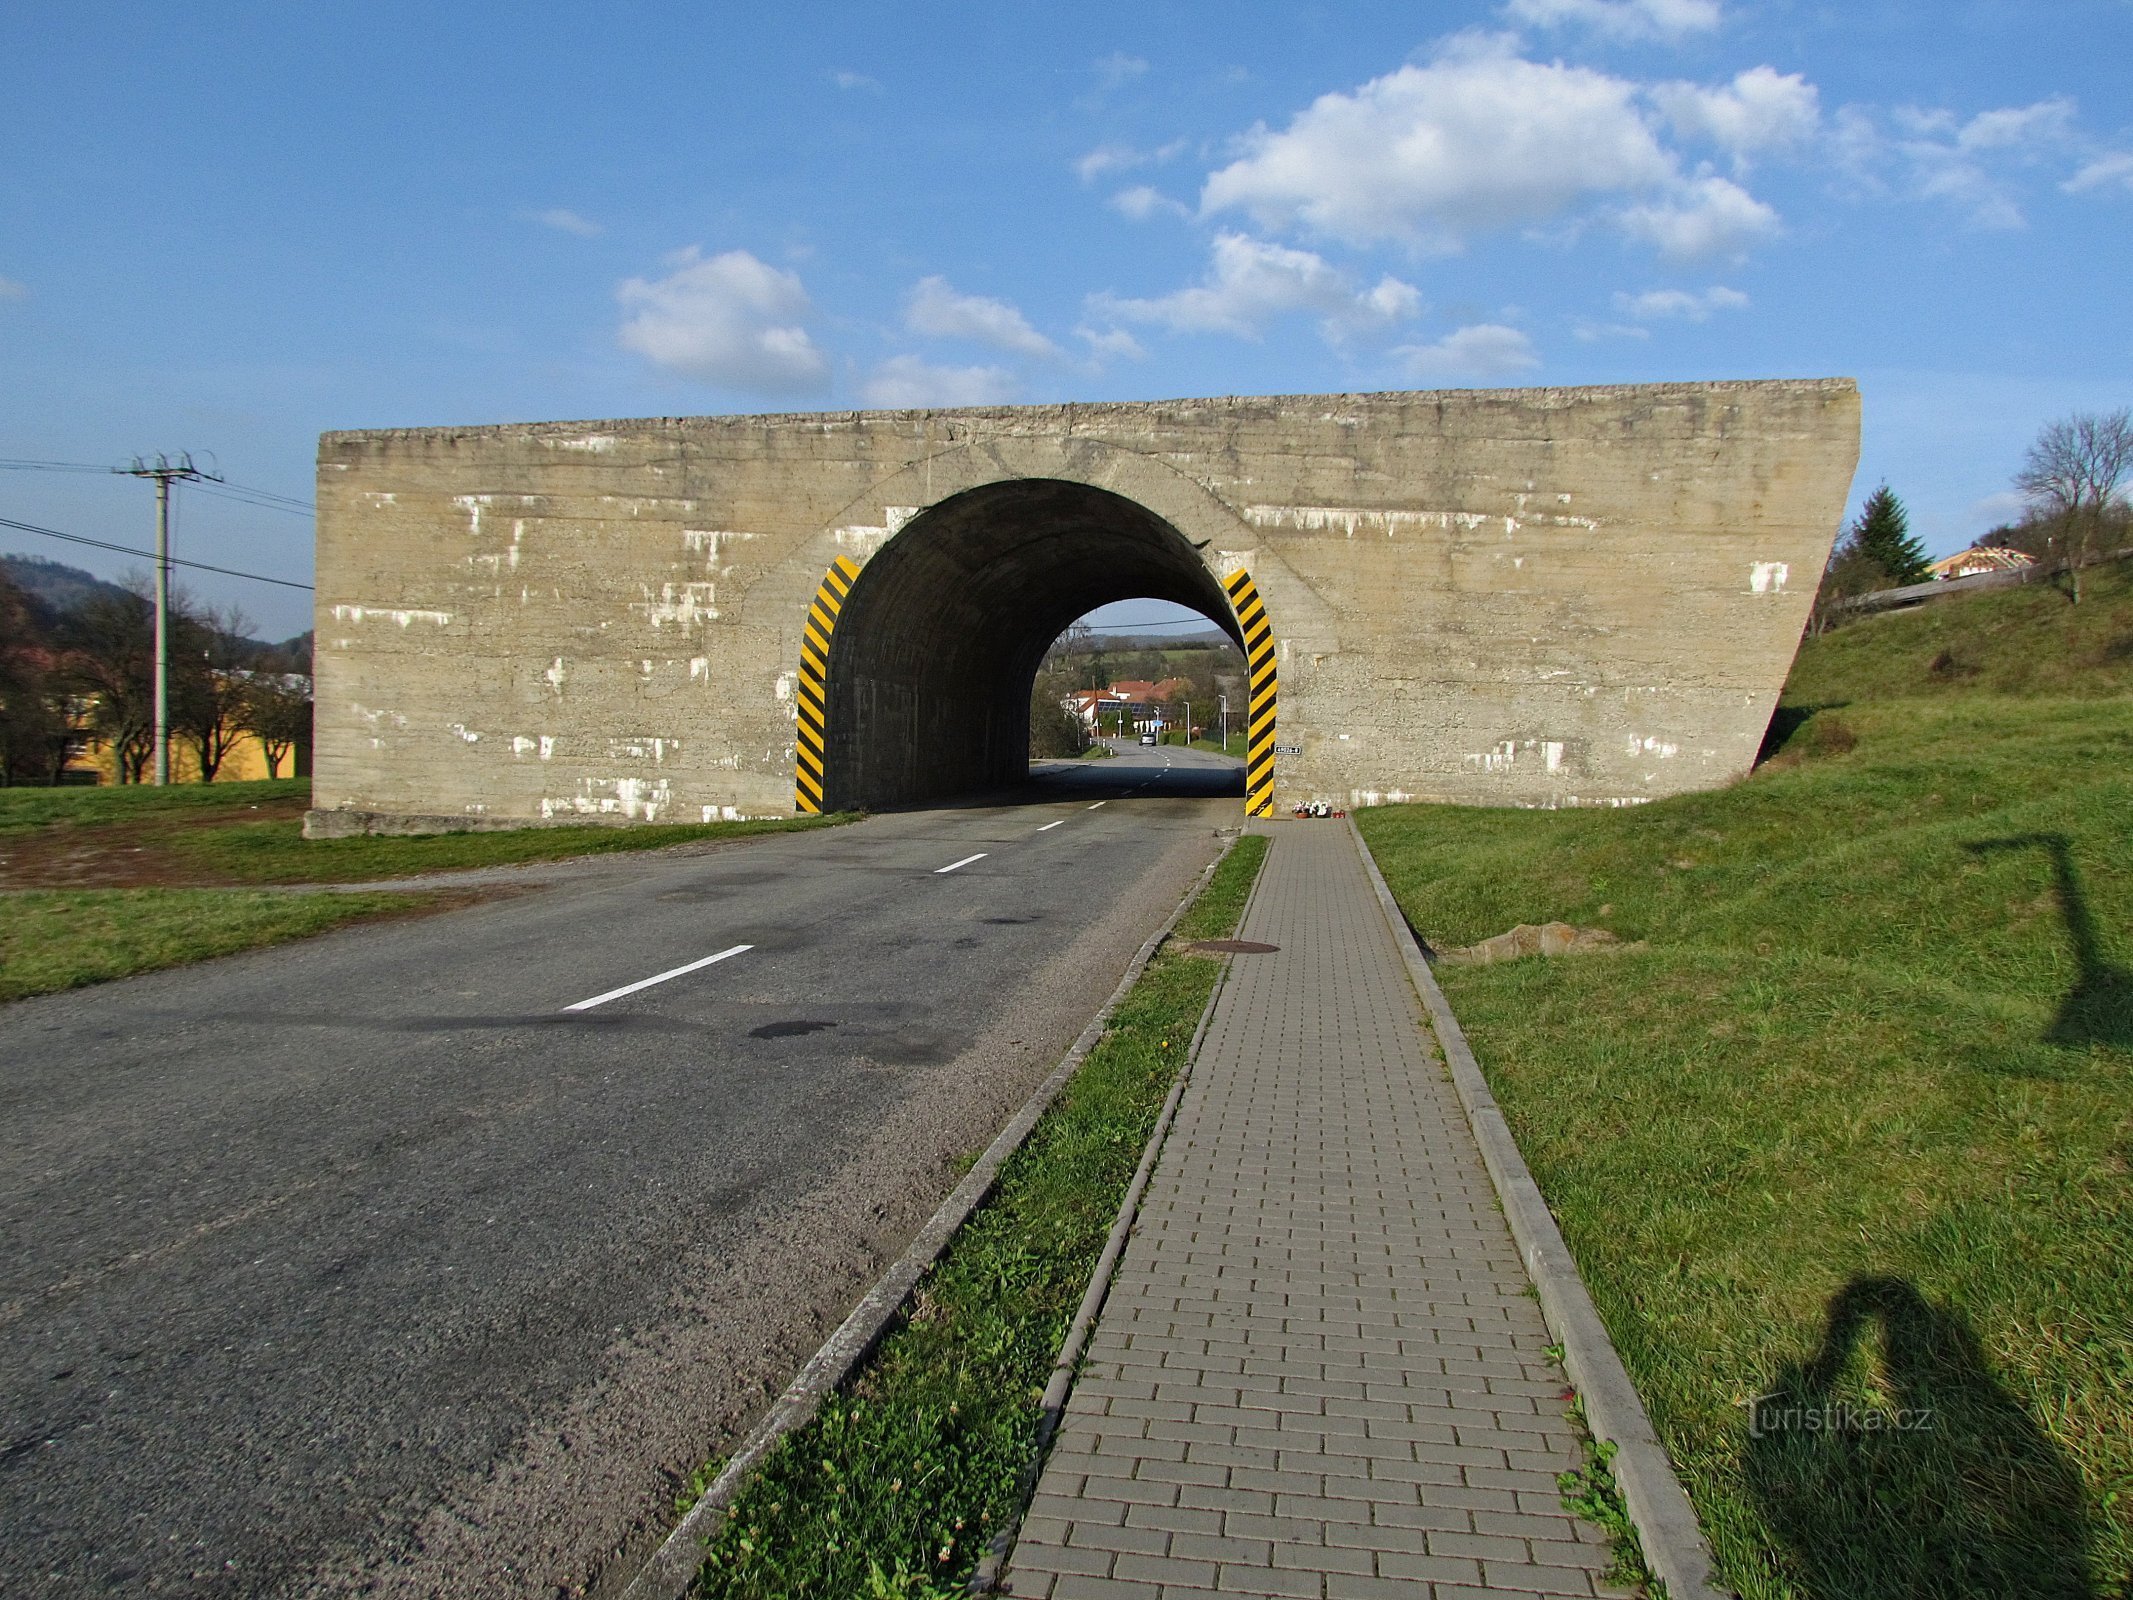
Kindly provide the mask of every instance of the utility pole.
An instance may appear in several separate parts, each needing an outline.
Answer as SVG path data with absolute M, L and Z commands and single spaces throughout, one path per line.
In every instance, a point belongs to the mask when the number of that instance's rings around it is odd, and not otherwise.
M 154 784 L 161 787 L 170 783 L 168 699 L 169 661 L 169 518 L 172 484 L 176 481 L 222 481 L 221 475 L 197 469 L 188 453 L 181 453 L 177 464 L 160 453 L 152 466 L 137 456 L 126 475 L 152 479 L 156 487 L 157 520 L 156 563 L 154 586 Z
M 1221 694 L 1219 698 L 1220 716 L 1220 746 L 1222 754 L 1227 755 L 1227 719 L 1228 711 L 1226 694 Z

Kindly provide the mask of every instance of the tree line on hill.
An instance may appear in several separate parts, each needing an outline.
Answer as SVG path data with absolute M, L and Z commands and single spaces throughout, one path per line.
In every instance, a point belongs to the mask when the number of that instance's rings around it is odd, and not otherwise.
M 59 784 L 70 762 L 94 744 L 109 750 L 120 783 L 141 783 L 154 760 L 154 611 L 151 588 L 145 578 L 115 586 L 56 563 L 11 556 L 0 562 L 0 785 Z M 310 635 L 273 645 L 247 636 L 248 621 L 237 608 L 208 606 L 174 590 L 170 610 L 170 671 L 167 698 L 172 741 L 191 753 L 202 781 L 212 782 L 242 738 L 255 737 L 275 770 L 291 753 L 308 748 L 311 735 Z
M 1196 724 L 1212 725 L 1219 696 L 1228 694 L 1234 711 L 1242 715 L 1247 668 L 1240 651 L 1226 637 L 1216 641 L 1197 639 L 1159 648 L 1136 639 L 1109 639 L 1078 623 L 1054 643 L 1036 673 L 1031 696 L 1031 755 L 1040 759 L 1079 755 L 1092 743 L 1086 725 L 1065 703 L 1071 694 L 1124 682 L 1172 683 L 1171 694 L 1155 704 L 1167 725 L 1182 726 L 1188 702 Z
M 2078 414 L 2048 424 L 2029 448 L 2012 484 L 2024 503 L 2020 518 L 1988 531 L 1971 548 L 2013 550 L 2067 575 L 2073 602 L 2081 601 L 2083 569 L 2133 546 L 2133 506 L 2127 502 L 2128 481 L 2133 478 L 2133 410 Z M 1927 581 L 1932 564 L 1924 546 L 1909 530 L 1907 512 L 1885 482 L 1872 493 L 1837 541 L 1822 579 L 1812 628 L 1819 632 L 1836 620 L 1850 602 L 1871 592 Z

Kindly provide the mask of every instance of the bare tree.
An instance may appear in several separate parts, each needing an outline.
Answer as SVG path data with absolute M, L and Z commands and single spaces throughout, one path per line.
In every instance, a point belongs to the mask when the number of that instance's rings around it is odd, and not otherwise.
M 212 783 L 230 752 L 248 730 L 244 724 L 248 617 L 236 606 L 174 609 L 172 730 L 193 746 L 202 783 Z
M 313 707 L 310 678 L 301 675 L 256 672 L 245 682 L 242 726 L 259 739 L 268 765 L 268 777 L 278 777 L 280 762 L 287 754 L 305 744 L 311 736 Z
M 87 705 L 87 726 L 112 750 L 118 783 L 140 783 L 154 752 L 153 704 L 154 642 L 153 604 L 144 594 L 145 580 L 129 579 L 125 595 L 99 593 L 72 611 L 64 622 L 66 676 Z
M 2024 497 L 2032 518 L 2055 525 L 2059 552 L 2069 567 L 2075 603 L 2081 599 L 2081 568 L 2106 554 L 2107 533 L 2124 522 L 2126 479 L 2133 474 L 2133 413 L 2124 408 L 2108 413 L 2079 413 L 2048 425 L 2031 446 L 2013 484 Z

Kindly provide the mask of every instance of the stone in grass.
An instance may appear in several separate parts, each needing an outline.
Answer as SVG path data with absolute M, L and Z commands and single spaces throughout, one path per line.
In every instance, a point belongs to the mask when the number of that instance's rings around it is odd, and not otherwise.
M 1470 946 L 1441 949 L 1436 954 L 1441 962 L 1458 965 L 1484 965 L 1536 955 L 1548 956 L 1627 948 L 1617 936 L 1604 929 L 1576 927 L 1560 921 L 1541 925 L 1520 924 L 1510 930 Z

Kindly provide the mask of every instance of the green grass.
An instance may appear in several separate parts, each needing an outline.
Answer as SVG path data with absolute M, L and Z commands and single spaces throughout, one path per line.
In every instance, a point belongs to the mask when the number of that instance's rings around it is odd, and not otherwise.
M 0 900 L 0 1003 L 72 988 L 305 937 L 356 921 L 432 908 L 441 897 L 388 893 L 358 894 L 280 894 L 255 891 L 156 889 L 152 890 L 22 891 Z
M 2013 589 L 1933 602 L 1913 609 L 1864 618 L 1814 640 L 1795 666 L 1787 697 L 1799 705 L 1814 705 L 1868 698 L 1963 697 L 1981 693 L 2091 698 L 2133 693 L 2133 561 L 2118 561 L 2087 572 L 2081 604 L 2071 604 L 2065 589 L 2040 581 Z
M 1791 737 L 1778 757 L 1734 789 L 1625 811 L 1541 813 L 1402 806 L 1358 818 L 1411 922 L 1431 944 L 1466 944 L 1523 921 L 1608 926 L 1643 949 L 1438 973 L 1713 1539 L 1725 1577 L 1746 1598 L 2119 1594 L 2133 1579 L 2133 765 L 2133 697 L 2098 689 L 2120 670 L 2106 651 L 2057 662 L 2068 601 L 2033 589 L 1960 600 L 1851 627 L 1809 644 L 1793 677 Z M 1927 665 L 1944 648 L 1980 664 L 1966 686 L 1935 683 Z M 2109 590 L 2095 583 L 2084 638 L 2109 637 Z M 1847 1425 L 1812 1432 L 1809 1412 Z
M 205 809 L 297 800 L 309 797 L 308 778 L 210 784 L 182 784 L 166 786 L 34 787 L 0 787 L 0 837 L 55 826 L 89 826 L 185 816 Z
M 931 1600 L 957 1593 L 994 1530 L 1014 1511 L 1020 1475 L 1034 1448 L 1038 1396 L 1219 970 L 1216 962 L 1179 951 L 1179 942 L 1233 932 L 1264 854 L 1264 838 L 1241 838 L 1167 944 L 1118 1008 L 1102 1040 L 1002 1173 L 996 1191 L 965 1225 L 868 1364 L 809 1424 L 784 1440 L 749 1481 L 711 1542 L 697 1592 L 708 1597 L 912 1596 Z
M 202 785 L 0 789 L 0 840 L 48 830 L 126 829 L 128 842 L 167 856 L 180 874 L 246 884 L 350 883 L 451 870 L 527 863 L 839 825 L 857 814 L 632 826 L 574 825 L 400 837 L 376 836 L 306 841 L 299 820 L 286 816 L 251 821 L 235 813 L 269 802 L 284 807 L 309 799 L 308 779 Z
M 662 848 L 670 845 L 830 827 L 856 820 L 855 812 L 815 816 L 672 825 L 538 827 L 506 831 L 397 837 L 377 836 L 305 841 L 293 822 L 245 822 L 191 832 L 171 840 L 172 852 L 197 870 L 259 884 L 350 883 L 449 870 L 542 862 L 591 855 Z

